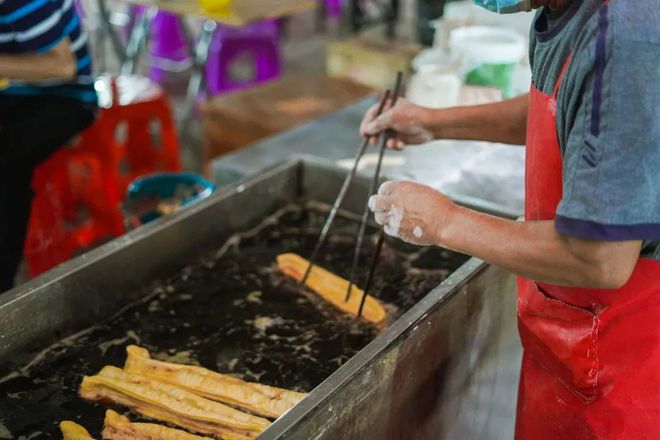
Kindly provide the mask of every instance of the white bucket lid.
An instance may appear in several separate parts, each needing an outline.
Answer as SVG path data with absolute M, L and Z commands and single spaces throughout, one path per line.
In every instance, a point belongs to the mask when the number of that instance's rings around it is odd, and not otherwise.
M 467 27 L 460 27 L 451 31 L 449 41 L 449 45 L 453 54 L 471 59 L 489 63 L 518 63 L 524 55 L 526 49 L 525 38 L 517 32 L 504 28 L 481 26 L 469 26 Z

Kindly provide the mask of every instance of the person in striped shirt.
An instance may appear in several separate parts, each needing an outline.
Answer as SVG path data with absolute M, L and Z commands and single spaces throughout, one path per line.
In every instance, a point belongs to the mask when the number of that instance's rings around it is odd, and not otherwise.
M 91 58 L 87 45 L 87 38 L 72 0 L 0 0 L 0 293 L 13 286 L 17 268 L 21 259 L 32 199 L 31 182 L 34 169 L 60 147 L 92 123 L 96 112 L 97 101 L 92 74 Z

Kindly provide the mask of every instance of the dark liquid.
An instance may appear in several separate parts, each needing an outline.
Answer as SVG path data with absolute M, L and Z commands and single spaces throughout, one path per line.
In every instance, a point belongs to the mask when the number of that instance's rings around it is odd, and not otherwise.
M 86 427 L 95 438 L 100 438 L 106 406 L 83 401 L 77 393 L 83 375 L 93 375 L 106 365 L 123 366 L 126 345 L 137 344 L 150 350 L 155 358 L 202 366 L 248 380 L 300 391 L 312 390 L 378 335 L 371 325 L 343 314 L 314 294 L 301 289 L 296 282 L 280 274 L 274 262 L 278 254 L 292 251 L 308 258 L 326 215 L 326 211 L 294 205 L 267 220 L 254 233 L 235 236 L 215 252 L 204 255 L 167 280 L 149 281 L 144 296 L 150 298 L 91 329 L 69 338 L 48 349 L 40 359 L 0 384 L 0 439 L 5 426 L 14 438 L 21 436 L 62 438 L 57 424 L 63 420 L 72 420 Z M 372 292 L 387 305 L 391 323 L 467 260 L 466 256 L 435 248 L 412 248 L 393 241 L 385 244 Z M 356 222 L 338 217 L 329 240 L 319 259 L 319 264 L 344 277 L 348 277 L 357 226 Z M 367 267 L 376 237 L 375 230 L 370 230 L 364 251 L 362 268 Z M 363 285 L 365 274 L 362 269 L 357 284 Z M 141 420 L 132 414 L 131 420 Z

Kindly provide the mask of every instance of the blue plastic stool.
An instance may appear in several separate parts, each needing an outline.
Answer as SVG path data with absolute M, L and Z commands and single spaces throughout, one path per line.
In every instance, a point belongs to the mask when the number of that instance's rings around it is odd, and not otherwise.
M 173 211 L 190 205 L 211 196 L 215 190 L 215 186 L 204 178 L 192 173 L 157 173 L 138 178 L 130 184 L 127 190 L 127 196 L 125 205 L 128 227 L 136 227 L 145 224 Z

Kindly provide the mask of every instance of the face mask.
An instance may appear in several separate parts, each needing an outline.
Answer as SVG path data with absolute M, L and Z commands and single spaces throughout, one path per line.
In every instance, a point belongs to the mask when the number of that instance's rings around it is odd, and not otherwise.
M 491 11 L 503 14 L 508 13 L 512 13 L 531 10 L 531 0 L 472 0 L 475 4 Z

